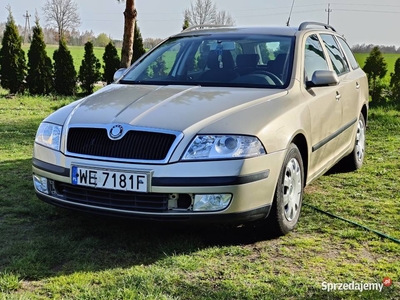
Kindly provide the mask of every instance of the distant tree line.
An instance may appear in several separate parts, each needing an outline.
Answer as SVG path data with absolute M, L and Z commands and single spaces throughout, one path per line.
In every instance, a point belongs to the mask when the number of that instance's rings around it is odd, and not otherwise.
M 113 39 L 105 33 L 101 33 L 96 36 L 92 30 L 88 31 L 81 31 L 74 30 L 70 31 L 67 31 L 64 38 L 68 46 L 84 46 L 87 41 L 91 41 L 95 47 L 104 47 L 108 44 L 111 39 L 116 48 L 122 48 L 122 40 Z M 44 27 L 43 29 L 42 27 L 44 42 L 49 45 L 57 45 L 59 42 L 57 35 L 57 30 L 53 28 Z M 160 38 L 143 38 L 143 44 L 144 48 L 148 50 L 152 48 L 158 44 L 164 39 Z M 6 22 L 0 22 L 0 43 L 1 43 L 6 25 Z M 22 35 L 24 31 L 24 27 L 20 25 L 16 25 L 19 33 Z M 31 43 L 32 39 L 33 31 L 33 27 L 28 36 L 28 42 Z M 140 31 L 140 28 L 137 29 Z
M 164 40 L 160 38 L 145 38 L 143 41 L 144 48 L 147 50 L 151 49 Z
M 105 33 L 101 33 L 96 36 L 93 31 L 81 31 L 74 30 L 70 31 L 65 31 L 64 39 L 68 45 L 73 46 L 84 46 L 86 42 L 91 41 L 95 47 L 105 47 L 108 43 L 111 40 L 117 48 L 121 48 L 122 44 L 122 40 L 117 40 L 113 39 Z M 59 43 L 58 33 L 56 29 L 48 27 L 42 28 L 44 42 L 47 44 L 51 44 L 55 45 Z M 6 25 L 5 21 L 4 23 L 0 23 L 0 42 L 2 41 L 4 32 Z M 32 39 L 33 31 L 33 27 L 28 34 L 28 43 L 31 43 Z M 22 35 L 24 32 L 24 28 L 20 25 L 16 25 L 19 33 Z
M 103 58 L 104 65 L 103 66 L 104 72 L 101 74 L 101 64 L 94 54 L 93 49 L 94 44 L 90 40 L 85 43 L 85 53 L 78 72 L 75 70 L 72 56 L 67 46 L 65 39 L 61 37 L 58 48 L 53 55 L 53 62 L 48 56 L 46 50 L 46 45 L 44 37 L 44 32 L 39 23 L 39 19 L 37 15 L 35 24 L 28 53 L 28 62 L 26 62 L 26 57 L 22 47 L 22 40 L 12 15 L 10 7 L 8 7 L 9 15 L 3 33 L 3 38 L 1 42 L 0 55 L 0 85 L 12 94 L 19 93 L 28 92 L 33 95 L 46 95 L 50 94 L 69 95 L 76 94 L 78 86 L 86 94 L 92 93 L 96 83 L 103 80 L 108 83 L 112 82 L 115 71 L 119 68 L 120 60 L 115 46 L 113 42 L 109 40 L 105 47 Z M 136 38 L 135 42 L 133 62 L 145 53 L 139 27 L 136 26 Z
M 355 53 L 369 53 L 374 49 L 372 48 L 378 47 L 378 48 L 382 53 L 393 54 L 400 54 L 400 47 L 397 47 L 393 45 L 391 46 L 380 45 L 368 44 L 357 44 L 352 47 L 352 51 Z
M 230 25 L 234 25 L 235 21 L 229 12 L 223 10 L 219 10 L 213 0 L 195 0 L 189 5 L 191 6 L 183 11 L 184 21 L 182 28 L 183 30 L 191 26 L 198 25 L 207 24 Z

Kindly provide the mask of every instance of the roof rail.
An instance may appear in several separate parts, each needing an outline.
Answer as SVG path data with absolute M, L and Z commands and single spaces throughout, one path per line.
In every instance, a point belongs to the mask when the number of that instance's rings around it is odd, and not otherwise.
M 213 28 L 217 28 L 232 27 L 232 25 L 226 25 L 208 24 L 201 24 L 197 25 L 194 25 L 187 28 L 182 31 L 182 32 L 186 32 L 191 31 L 198 29 Z
M 320 22 L 309 21 L 301 23 L 299 27 L 299 31 L 307 29 L 310 25 L 320 26 L 326 28 L 324 29 L 329 29 L 335 32 L 336 32 L 335 28 L 328 24 L 322 23 Z

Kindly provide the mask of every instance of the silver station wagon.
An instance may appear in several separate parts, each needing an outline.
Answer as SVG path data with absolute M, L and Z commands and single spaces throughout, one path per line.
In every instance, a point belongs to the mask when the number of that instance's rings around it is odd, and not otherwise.
M 246 221 L 261 220 L 265 230 L 285 234 L 292 230 L 299 220 L 304 187 L 339 162 L 351 170 L 361 168 L 364 159 L 366 126 L 368 106 L 368 85 L 366 76 L 357 63 L 345 39 L 329 25 L 313 22 L 304 22 L 298 27 L 237 27 L 207 26 L 193 27 L 167 39 L 149 52 L 127 70 L 119 70 L 115 75 L 115 82 L 87 97 L 69 104 L 50 115 L 39 126 L 35 140 L 33 155 L 33 182 L 37 196 L 42 200 L 58 206 L 103 214 L 162 221 L 227 222 L 242 223 Z

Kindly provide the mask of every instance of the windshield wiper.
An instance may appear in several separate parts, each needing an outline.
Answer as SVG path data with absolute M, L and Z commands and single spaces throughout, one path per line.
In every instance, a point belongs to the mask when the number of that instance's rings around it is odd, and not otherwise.
M 133 84 L 131 85 L 136 84 L 143 84 L 143 82 L 141 81 L 125 80 L 124 81 L 123 79 L 119 81 L 119 83 L 124 84 Z

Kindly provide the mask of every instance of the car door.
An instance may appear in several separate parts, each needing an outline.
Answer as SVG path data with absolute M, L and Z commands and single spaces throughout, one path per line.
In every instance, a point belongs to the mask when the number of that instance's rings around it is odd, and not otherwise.
M 334 135 L 339 129 L 342 123 L 342 108 L 341 104 L 338 100 L 339 93 L 338 86 L 329 86 L 306 88 L 306 81 L 311 80 L 313 73 L 318 70 L 330 70 L 330 65 L 327 58 L 320 39 L 317 34 L 311 34 L 306 38 L 304 46 L 304 85 L 303 94 L 308 106 L 310 115 L 310 129 L 309 138 L 311 145 L 308 176 L 310 181 L 311 180 L 326 170 L 330 161 L 333 159 L 337 144 L 337 140 Z
M 337 133 L 337 147 L 335 150 L 335 160 L 339 159 L 348 150 L 350 145 L 353 141 L 352 137 L 357 121 L 358 116 L 360 112 L 358 106 L 360 80 L 356 73 L 358 72 L 351 72 L 349 64 L 345 56 L 334 35 L 330 34 L 321 34 L 320 36 L 327 51 L 333 68 L 340 80 L 337 91 L 338 91 L 338 101 L 342 108 L 342 119 L 340 127 Z
M 339 36 L 335 36 L 340 45 L 351 68 L 351 70 L 346 76 L 349 84 L 351 95 L 347 100 L 342 102 L 343 112 L 343 124 L 352 124 L 352 130 L 345 131 L 341 137 L 340 143 L 342 147 L 348 149 L 354 147 L 354 133 L 356 129 L 357 125 L 352 123 L 359 117 L 361 107 L 365 100 L 368 96 L 363 93 L 363 91 L 367 90 L 368 82 L 366 75 L 360 67 L 349 46 L 345 40 Z

